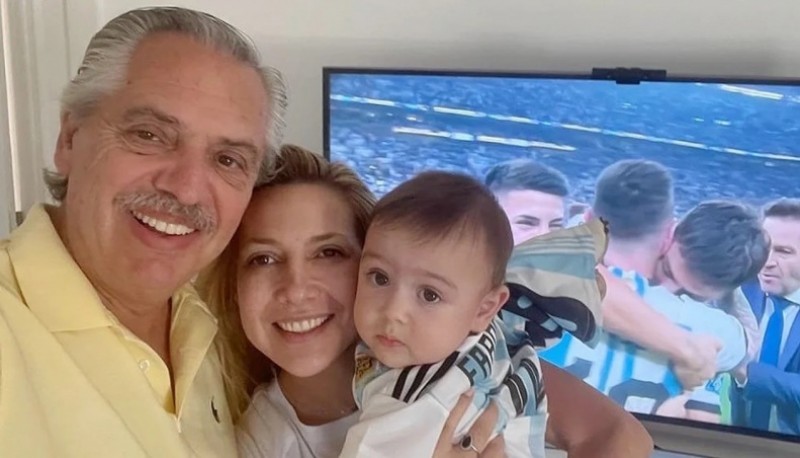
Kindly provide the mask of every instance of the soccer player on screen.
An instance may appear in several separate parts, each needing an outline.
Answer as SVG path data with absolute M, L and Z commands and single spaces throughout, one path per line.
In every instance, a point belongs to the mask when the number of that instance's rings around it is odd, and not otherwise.
M 683 387 L 692 388 L 703 384 L 718 371 L 716 362 L 719 344 L 707 336 L 690 333 L 676 325 L 657 310 L 649 306 L 620 280 L 600 267 L 609 288 L 602 310 L 604 328 L 655 352 L 662 354 L 672 361 Z M 569 190 L 567 181 L 560 172 L 531 160 L 519 159 L 496 164 L 486 175 L 485 183 L 494 193 L 510 220 L 516 244 L 563 226 Z M 556 365 L 566 368 L 579 378 L 587 377 L 586 365 L 572 366 L 565 364 L 561 351 L 573 337 L 567 334 L 557 348 L 544 350 L 541 356 Z M 503 312 L 503 318 L 511 327 L 524 328 L 524 320 L 516 315 Z M 644 321 L 650 326 L 640 326 Z
M 768 235 L 763 229 L 761 219 L 756 210 L 746 205 L 731 201 L 715 200 L 700 203 L 681 218 L 676 227 L 669 247 L 657 263 L 652 281 L 663 286 L 678 296 L 688 296 L 700 302 L 706 302 L 737 318 L 742 324 L 747 335 L 748 347 L 747 357 L 736 370 L 741 371 L 756 356 L 761 338 L 756 319 L 740 287 L 746 281 L 755 277 L 767 261 L 770 243 Z
M 556 169 L 531 160 L 519 159 L 497 164 L 488 171 L 485 177 L 485 185 L 491 189 L 506 214 L 511 225 L 515 246 L 529 239 L 564 227 L 566 199 L 569 193 L 569 186 L 566 177 Z
M 649 279 L 653 278 L 660 258 L 670 247 L 674 221 L 672 180 L 668 171 L 658 163 L 642 160 L 619 161 L 604 170 L 598 179 L 592 213 L 608 221 L 610 242 L 605 260 L 611 274 L 623 280 L 654 309 L 666 316 L 676 325 L 695 334 L 712 336 L 722 343 L 716 362 L 716 371 L 722 372 L 732 369 L 745 358 L 746 340 L 742 325 L 737 319 L 719 310 L 688 298 L 680 298 L 664 287 L 652 286 Z M 566 362 L 573 364 L 584 361 L 588 374 L 585 380 L 631 411 L 716 421 L 720 412 L 719 384 L 711 381 L 692 390 L 684 390 L 666 356 L 627 341 L 612 333 L 605 333 L 595 349 L 591 349 L 576 342 L 564 349 Z M 679 401 L 668 402 L 673 397 Z

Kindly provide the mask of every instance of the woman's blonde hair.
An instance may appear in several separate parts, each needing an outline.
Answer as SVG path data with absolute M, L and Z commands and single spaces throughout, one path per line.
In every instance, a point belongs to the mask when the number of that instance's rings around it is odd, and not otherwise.
M 200 275 L 197 281 L 198 291 L 218 317 L 219 329 L 216 339 L 216 344 L 221 360 L 226 393 L 235 423 L 246 408 L 253 390 L 258 385 L 272 381 L 277 367 L 247 341 L 240 319 L 237 292 L 238 233 L 215 262 Z M 263 189 L 290 184 L 320 184 L 342 194 L 348 201 L 355 217 L 355 230 L 359 240 L 363 244 L 375 200 L 374 196 L 353 170 L 341 163 L 331 163 L 321 156 L 296 145 L 285 145 L 280 148 L 273 175 L 262 185 L 255 189 L 254 194 Z

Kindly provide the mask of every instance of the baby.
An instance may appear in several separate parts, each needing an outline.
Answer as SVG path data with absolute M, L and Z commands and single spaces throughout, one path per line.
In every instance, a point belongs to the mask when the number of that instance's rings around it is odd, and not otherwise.
M 505 270 L 514 246 L 507 217 L 489 190 L 468 176 L 442 172 L 426 172 L 400 185 L 377 203 L 366 238 L 361 262 L 354 317 L 361 341 L 356 352 L 354 395 L 362 413 L 358 423 L 349 430 L 342 456 L 362 456 L 431 457 L 446 418 L 461 394 L 474 387 L 473 402 L 458 427 L 455 438 L 465 450 L 481 451 L 486 444 L 478 444 L 465 432 L 494 399 L 500 412 L 495 434 L 503 432 L 508 457 L 544 457 L 544 441 L 547 413 L 539 362 L 532 344 L 512 335 L 497 315 L 509 297 Z

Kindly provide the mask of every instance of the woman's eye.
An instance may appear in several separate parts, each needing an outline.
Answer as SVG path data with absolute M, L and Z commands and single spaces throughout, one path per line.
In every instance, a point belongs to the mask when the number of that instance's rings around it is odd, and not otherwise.
M 275 260 L 272 256 L 266 255 L 258 255 L 251 258 L 248 264 L 261 266 L 273 264 Z

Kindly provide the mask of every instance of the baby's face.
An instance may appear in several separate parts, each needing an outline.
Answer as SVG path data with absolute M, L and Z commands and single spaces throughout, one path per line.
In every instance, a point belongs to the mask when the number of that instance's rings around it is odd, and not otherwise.
M 478 237 L 449 237 L 439 240 L 421 241 L 411 233 L 394 228 L 387 228 L 379 226 L 370 227 L 367 235 L 360 268 L 354 316 L 359 335 L 383 364 L 394 368 L 433 363 L 443 360 L 459 347 L 470 333 L 484 331 L 496 313 L 498 302 L 505 299 L 505 288 L 491 288 L 491 267 L 483 241 Z

